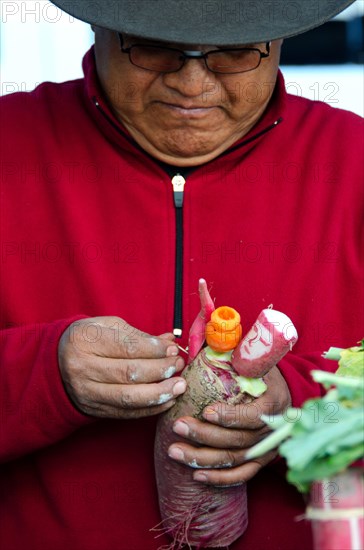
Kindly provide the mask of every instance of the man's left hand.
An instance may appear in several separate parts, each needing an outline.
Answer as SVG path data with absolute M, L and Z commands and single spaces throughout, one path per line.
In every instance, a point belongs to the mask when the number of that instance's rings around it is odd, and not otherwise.
M 206 408 L 203 414 L 206 422 L 190 417 L 181 417 L 174 424 L 174 432 L 185 438 L 186 442 L 173 443 L 169 448 L 169 455 L 177 461 L 190 466 L 196 470 L 193 474 L 194 479 L 203 483 L 219 486 L 226 486 L 240 484 L 252 478 L 261 468 L 269 463 L 277 455 L 277 451 L 272 451 L 255 460 L 249 461 L 245 460 L 246 451 L 269 434 L 270 429 L 260 418 L 262 414 L 271 415 L 280 413 L 291 405 L 291 396 L 287 385 L 278 368 L 274 367 L 264 378 L 268 388 L 264 394 L 249 404 L 231 405 L 216 403 Z

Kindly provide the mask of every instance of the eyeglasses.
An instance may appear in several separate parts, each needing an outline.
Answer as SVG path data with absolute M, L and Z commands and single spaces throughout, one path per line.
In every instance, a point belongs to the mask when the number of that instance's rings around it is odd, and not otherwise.
M 207 69 L 214 73 L 223 74 L 236 74 L 251 71 L 255 69 L 260 65 L 262 58 L 269 58 L 271 42 L 266 42 L 266 52 L 262 52 L 257 48 L 235 48 L 211 50 L 206 52 L 196 51 L 185 51 L 170 47 L 139 44 L 135 44 L 125 48 L 122 35 L 118 33 L 121 51 L 129 55 L 130 62 L 135 66 L 149 71 L 153 71 L 163 73 L 170 73 L 179 71 L 184 65 L 187 59 L 203 59 Z

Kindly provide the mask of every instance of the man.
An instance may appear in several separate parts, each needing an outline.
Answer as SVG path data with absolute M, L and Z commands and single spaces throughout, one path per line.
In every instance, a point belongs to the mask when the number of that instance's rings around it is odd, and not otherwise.
M 153 468 L 153 444 L 156 420 L 186 389 L 180 373 L 186 361 L 176 345 L 186 346 L 189 329 L 198 310 L 197 279 L 206 277 L 217 305 L 228 304 L 240 311 L 246 332 L 261 309 L 272 303 L 294 321 L 300 337 L 294 351 L 267 375 L 268 392 L 253 405 L 224 408 L 217 404 L 203 422 L 187 417 L 176 421 L 174 429 L 183 438 L 169 448 L 170 457 L 184 464 L 199 464 L 190 474 L 199 482 L 223 487 L 248 481 L 249 523 L 247 531 L 230 549 L 311 549 L 310 525 L 295 520 L 304 510 L 303 498 L 284 480 L 284 465 L 271 454 L 256 462 L 245 462 L 245 451 L 267 434 L 259 414 L 277 412 L 321 392 L 309 375 L 311 368 L 332 368 L 320 356 L 329 345 L 348 347 L 362 336 L 359 229 L 362 204 L 361 120 L 355 115 L 287 95 L 278 69 L 281 40 L 323 23 L 352 2 L 330 1 L 295 3 L 290 12 L 286 2 L 222 2 L 150 0 L 136 3 L 122 0 L 101 5 L 86 1 L 53 3 L 94 26 L 95 46 L 84 58 L 85 79 L 58 85 L 45 83 L 29 94 L 15 94 L 2 99 L 3 142 L 2 291 L 2 452 L 0 525 L 5 549 L 152 550 L 171 542 L 164 534 L 158 538 L 150 530 L 160 522 Z

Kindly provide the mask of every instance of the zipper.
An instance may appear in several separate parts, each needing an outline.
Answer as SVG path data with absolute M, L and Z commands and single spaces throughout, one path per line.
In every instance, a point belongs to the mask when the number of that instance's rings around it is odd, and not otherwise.
M 197 166 L 179 169 L 158 160 L 148 153 L 131 138 L 104 110 L 95 95 L 92 100 L 96 108 L 115 130 L 137 149 L 162 168 L 170 176 L 173 189 L 173 196 L 176 216 L 175 259 L 175 283 L 174 306 L 173 333 L 177 338 L 181 338 L 182 334 L 183 277 L 183 208 L 184 190 L 187 176 L 202 166 Z M 255 140 L 270 131 L 282 122 L 284 118 L 280 117 L 271 124 L 249 138 L 223 152 L 219 157 L 223 157 Z
M 174 309 L 173 334 L 179 338 L 182 336 L 183 296 L 183 209 L 184 189 L 186 180 L 180 173 L 176 173 L 172 178 L 171 181 L 173 189 L 173 195 L 175 210 L 175 240 L 175 286 Z

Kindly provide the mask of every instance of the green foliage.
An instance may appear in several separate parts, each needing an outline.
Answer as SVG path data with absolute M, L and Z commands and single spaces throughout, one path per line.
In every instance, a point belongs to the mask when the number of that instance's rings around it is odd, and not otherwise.
M 341 355 L 340 353 L 339 367 L 336 373 L 341 376 L 358 377 L 363 377 L 364 353 L 364 340 L 362 340 L 360 346 L 358 346 L 342 350 Z
M 282 415 L 261 418 L 272 428 L 274 432 L 247 453 L 247 459 L 255 458 L 278 446 L 280 455 L 285 457 L 289 469 L 287 479 L 301 491 L 308 491 L 311 482 L 332 476 L 348 467 L 364 455 L 364 349 L 362 341 L 361 346 L 340 351 L 339 367 L 336 374 L 320 371 L 312 371 L 312 377 L 329 389 L 324 397 L 307 400 L 301 409 L 290 408 Z

